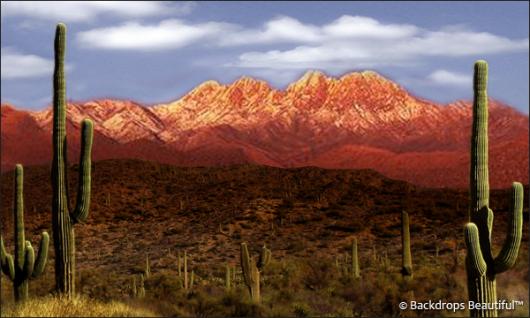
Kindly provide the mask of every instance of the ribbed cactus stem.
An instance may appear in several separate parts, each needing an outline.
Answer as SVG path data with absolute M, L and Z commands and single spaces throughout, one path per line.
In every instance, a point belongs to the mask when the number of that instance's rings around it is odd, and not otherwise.
M 470 178 L 471 188 L 470 192 L 471 200 L 471 207 L 472 213 L 477 213 L 483 208 L 489 206 L 489 187 L 488 164 L 488 113 L 487 86 L 488 66 L 485 61 L 476 61 L 474 69 L 474 79 L 473 83 L 474 89 L 473 118 L 471 148 L 471 169 Z
M 232 283 L 235 288 L 236 285 L 236 268 L 234 264 L 234 267 L 232 269 Z
M 360 268 L 358 258 L 358 249 L 357 238 L 354 238 L 352 244 L 351 258 L 352 260 L 352 275 L 354 279 L 356 279 L 360 277 Z
M 413 274 L 412 268 L 412 264 L 410 244 L 409 218 L 408 213 L 404 211 L 402 213 L 402 242 L 402 273 L 403 277 L 411 278 Z
M 149 257 L 148 254 L 146 254 L 146 258 L 145 262 L 146 262 L 145 266 L 144 275 L 145 275 L 145 279 L 149 279 L 151 273 L 149 261 Z
M 0 266 L 5 275 L 9 277 L 13 282 L 13 288 L 15 301 L 25 301 L 28 297 L 28 283 L 30 278 L 36 277 L 44 272 L 47 261 L 49 238 L 47 232 L 43 232 L 40 243 L 39 252 L 36 258 L 34 250 L 30 242 L 25 240 L 24 215 L 23 184 L 23 165 L 17 164 L 15 170 L 14 212 L 14 233 L 15 253 L 14 257 L 7 253 L 2 236 L 0 236 Z
M 66 45 L 66 26 L 61 23 L 57 25 L 54 44 L 55 52 L 55 64 L 53 86 L 53 138 L 52 187 L 53 191 L 52 212 L 52 219 L 55 253 L 55 271 L 56 291 L 70 298 L 75 294 L 75 240 L 73 224 L 85 221 L 89 213 L 91 186 L 91 153 L 93 137 L 93 124 L 89 119 L 82 120 L 81 131 L 81 143 L 79 169 L 79 180 L 76 205 L 72 212 L 69 208 L 69 200 L 67 188 L 66 131 L 66 90 L 64 64 Z
M 12 255 L 8 253 L 7 254 L 4 243 L 3 238 L 0 234 L 0 263 L 2 272 L 11 280 L 13 281 L 15 276 L 14 263 L 14 261 Z
M 492 304 L 497 303 L 496 288 L 496 275 L 507 270 L 513 266 L 517 258 L 522 236 L 522 224 L 523 186 L 515 181 L 512 186 L 511 210 L 510 219 L 508 225 L 507 237 L 499 254 L 494 259 L 491 249 L 491 235 L 493 220 L 493 212 L 489 206 L 488 148 L 488 113 L 487 86 L 488 64 L 481 60 L 475 63 L 474 70 L 474 90 L 473 119 L 471 143 L 470 196 L 470 222 L 465 225 L 464 232 L 467 250 L 466 265 L 469 301 Z M 469 312 L 472 317 L 497 317 L 497 311 L 493 305 L 485 309 L 474 309 Z
M 180 251 L 178 251 L 177 261 L 178 265 L 177 267 L 178 269 L 178 276 L 179 278 L 182 277 L 182 259 Z
M 188 285 L 188 278 L 187 261 L 187 253 L 185 250 L 184 255 L 184 286 L 185 290 L 188 290 L 189 286 Z

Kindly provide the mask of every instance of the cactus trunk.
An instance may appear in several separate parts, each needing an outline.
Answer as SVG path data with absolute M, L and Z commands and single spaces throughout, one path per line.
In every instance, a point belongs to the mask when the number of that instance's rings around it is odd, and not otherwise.
M 403 211 L 402 214 L 402 273 L 403 277 L 407 278 L 411 278 L 413 274 L 412 267 L 411 253 L 410 244 L 409 218 L 407 212 Z
M 79 185 L 76 205 L 74 211 L 70 212 L 67 184 L 66 131 L 66 92 L 64 72 L 64 58 L 66 46 L 66 26 L 58 23 L 55 38 L 54 102 L 53 115 L 53 147 L 52 180 L 53 195 L 52 210 L 52 219 L 55 254 L 55 271 L 56 291 L 70 298 L 75 294 L 75 243 L 74 224 L 83 221 L 87 218 L 90 203 L 91 169 L 91 151 L 93 135 L 92 121 L 88 120 L 83 120 L 81 130 L 82 134 L 79 170 Z
M 252 284 L 250 289 L 252 302 L 259 303 L 261 299 L 260 296 L 260 273 L 254 265 L 253 269 L 253 278 L 251 284 Z
M 188 290 L 188 279 L 187 262 L 187 253 L 185 250 L 184 255 L 184 286 L 185 290 Z
M 352 244 L 352 256 L 351 254 L 352 262 L 352 274 L 354 279 L 356 279 L 360 277 L 360 268 L 358 260 L 358 249 L 357 240 L 355 237 Z
M 488 304 L 487 309 L 474 309 L 469 312 L 472 317 L 497 317 L 497 311 L 494 305 L 497 301 L 496 290 L 496 275 L 507 270 L 513 266 L 516 261 L 522 236 L 522 222 L 523 186 L 515 181 L 512 186 L 512 199 L 510 219 L 508 223 L 508 234 L 500 253 L 494 258 L 491 249 L 491 235 L 493 220 L 493 212 L 489 207 L 488 147 L 488 115 L 487 84 L 488 67 L 486 61 L 476 61 L 474 68 L 474 90 L 473 119 L 471 143 L 470 192 L 470 222 L 465 225 L 464 232 L 467 250 L 466 265 L 469 301 L 478 302 Z
M 15 173 L 15 192 L 14 196 L 15 216 L 14 220 L 15 230 L 14 234 L 15 244 L 15 278 L 13 282 L 14 293 L 15 301 L 25 301 L 28 296 L 28 284 L 27 277 L 24 277 L 23 273 L 25 257 L 25 249 L 26 243 L 25 239 L 24 216 L 23 189 L 23 172 L 21 166 L 17 166 Z

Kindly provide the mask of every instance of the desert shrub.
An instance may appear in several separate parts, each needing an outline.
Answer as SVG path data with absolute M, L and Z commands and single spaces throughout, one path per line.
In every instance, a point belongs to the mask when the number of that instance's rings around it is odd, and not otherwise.
M 337 270 L 331 266 L 332 262 L 328 260 L 315 260 L 308 263 L 300 269 L 303 271 L 303 282 L 305 287 L 311 290 L 320 290 L 329 287 L 331 280 L 335 279 L 334 274 Z
M 293 304 L 293 308 L 292 311 L 296 318 L 297 317 L 309 317 L 310 315 L 310 309 L 306 304 L 300 303 L 296 303 L 298 304 Z

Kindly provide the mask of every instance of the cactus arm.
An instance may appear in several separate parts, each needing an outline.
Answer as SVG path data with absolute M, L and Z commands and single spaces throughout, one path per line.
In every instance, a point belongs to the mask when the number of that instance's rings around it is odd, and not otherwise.
M 91 120 L 85 119 L 82 123 L 81 150 L 79 168 L 79 180 L 77 198 L 76 206 L 71 216 L 74 223 L 83 222 L 87 219 L 89 212 L 91 188 L 91 152 L 93 140 L 93 124 Z
M 9 255 L 6 250 L 4 243 L 3 237 L 4 236 L 0 235 L 0 262 L 4 263 L 6 257 Z
M 12 281 L 16 280 L 15 279 L 15 272 L 14 261 L 12 255 L 8 254 L 5 258 L 5 262 L 2 265 L 2 270 L 6 276 L 7 275 L 10 279 Z
M 35 263 L 32 275 L 34 278 L 38 276 L 44 272 L 47 262 L 48 253 L 49 241 L 49 236 L 47 232 L 43 232 L 41 236 L 41 242 L 40 240 L 39 250 Z
M 264 246 L 263 246 L 257 265 L 258 270 L 261 270 L 268 265 L 271 259 L 271 251 Z
M 23 279 L 24 280 L 28 279 L 32 275 L 34 267 L 35 261 L 35 255 L 34 250 L 30 242 L 26 240 L 25 247 L 25 252 L 24 263 L 22 271 Z
M 514 265 L 517 258 L 522 236 L 522 227 L 523 219 L 522 215 L 523 203 L 523 188 L 522 183 L 514 182 L 512 186 L 512 209 L 508 226 L 507 238 L 506 239 L 500 253 L 495 259 L 494 263 L 495 273 L 500 273 L 509 269 Z
M 487 269 L 487 265 L 482 255 L 482 252 L 480 247 L 479 234 L 477 226 L 473 223 L 466 223 L 464 230 L 465 240 L 467 248 L 468 253 L 467 258 L 467 270 L 474 273 L 478 277 L 485 275 Z
M 13 281 L 15 277 L 14 263 L 12 255 L 8 254 L 5 248 L 4 241 L 3 243 L 3 238 L 0 234 L 0 265 L 2 272 L 6 275 Z

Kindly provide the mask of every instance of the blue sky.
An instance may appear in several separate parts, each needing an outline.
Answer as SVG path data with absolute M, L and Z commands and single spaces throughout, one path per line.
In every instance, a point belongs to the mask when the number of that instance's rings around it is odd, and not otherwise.
M 441 103 L 472 98 L 471 82 L 473 62 L 481 57 L 490 63 L 490 96 L 507 103 L 528 115 L 529 95 L 529 2 L 206 2 L 38 2 L 1 2 L 1 100 L 25 109 L 42 109 L 51 102 L 51 79 L 53 67 L 53 39 L 56 23 L 62 21 L 68 25 L 67 78 L 67 95 L 70 100 L 83 100 L 106 97 L 131 99 L 147 104 L 174 101 L 205 80 L 215 80 L 227 84 L 244 75 L 266 80 L 277 88 L 283 88 L 309 70 L 320 70 L 335 77 L 351 71 L 374 70 L 402 85 L 415 95 Z

